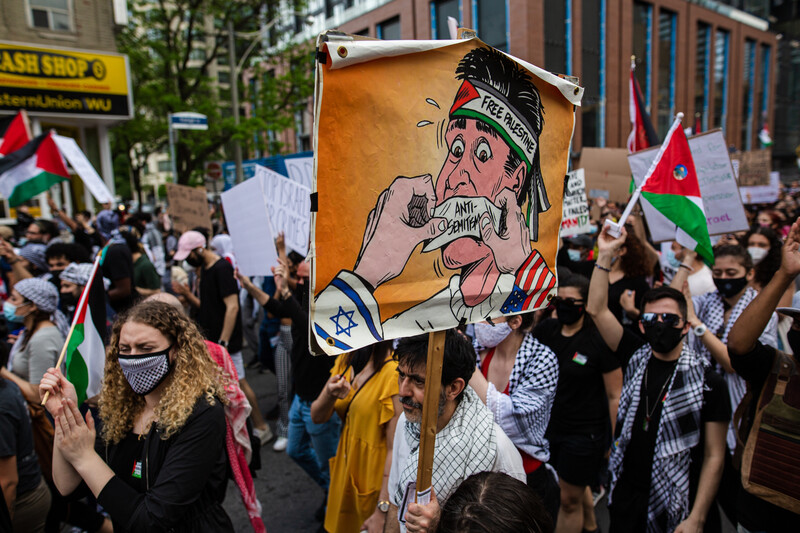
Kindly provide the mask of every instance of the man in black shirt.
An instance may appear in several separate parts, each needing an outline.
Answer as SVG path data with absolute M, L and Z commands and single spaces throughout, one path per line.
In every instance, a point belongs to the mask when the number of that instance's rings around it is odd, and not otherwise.
M 231 264 L 207 248 L 206 238 L 198 231 L 186 231 L 179 240 L 175 260 L 179 262 L 185 260 L 195 268 L 201 267 L 198 299 L 187 286 L 173 281 L 173 290 L 183 296 L 196 310 L 195 319 L 206 339 L 225 347 L 230 354 L 238 375 L 240 387 L 245 394 L 252 408 L 251 414 L 254 427 L 254 434 L 260 439 L 262 446 L 272 439 L 272 433 L 260 411 L 255 394 L 246 379 L 242 356 L 243 343 L 241 313 L 239 306 L 239 289 Z
M 607 345 L 620 358 L 625 374 L 618 414 L 615 446 L 610 457 L 611 491 L 609 498 L 610 531 L 673 531 L 677 533 L 701 531 L 716 493 L 724 463 L 726 429 L 731 416 L 726 383 L 682 340 L 689 330 L 686 299 L 679 291 L 666 287 L 650 290 L 643 296 L 640 329 L 645 341 L 623 328 L 608 308 L 608 275 L 613 257 L 625 242 L 626 232 L 614 239 L 605 227 L 598 239 L 599 252 L 591 282 L 587 309 Z
M 117 234 L 107 245 L 101 268 L 103 277 L 108 279 L 111 283 L 107 291 L 108 302 L 114 313 L 109 313 L 111 319 L 116 315 L 130 308 L 139 296 L 134 285 L 133 264 L 132 255 L 124 240 Z
M 783 295 L 800 273 L 800 218 L 793 225 L 783 245 L 781 266 L 770 281 L 742 313 L 729 332 L 727 346 L 733 368 L 748 384 L 752 395 L 748 414 L 743 417 L 742 435 L 749 435 L 763 388 L 771 374 L 776 355 L 775 348 L 761 344 L 758 339 Z M 744 532 L 755 531 L 773 532 L 800 531 L 800 515 L 766 501 L 740 488 L 737 504 L 739 530 Z M 796 363 L 800 352 L 800 308 L 778 308 L 777 311 L 793 318 L 793 323 L 787 337 Z M 793 378 L 787 383 L 784 398 L 797 397 L 800 391 L 797 379 Z M 786 472 L 787 481 L 796 476 L 796 472 Z

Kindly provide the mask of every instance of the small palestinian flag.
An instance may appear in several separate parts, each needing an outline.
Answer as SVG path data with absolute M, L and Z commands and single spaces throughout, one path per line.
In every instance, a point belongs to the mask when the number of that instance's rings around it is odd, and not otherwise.
M 674 122 L 651 168 L 651 172 L 646 176 L 641 187 L 641 198 L 652 206 L 677 226 L 675 239 L 680 245 L 696 251 L 708 265 L 713 265 L 714 259 L 697 174 L 686 136 L 680 121 L 681 114 Z
M 52 185 L 69 179 L 69 174 L 64 161 L 50 132 L 38 136 L 21 148 L 0 160 L 0 196 L 7 198 L 11 207 L 15 207 L 49 189 Z
M 627 147 L 630 153 L 633 153 L 659 144 L 659 140 L 649 116 L 646 110 L 641 90 L 635 76 L 635 60 L 632 59 L 631 64 L 629 82 L 629 112 L 632 129 L 627 142 Z
M 12 117 L 6 117 L 0 118 L 0 157 L 4 157 L 21 148 L 31 140 L 30 128 L 27 115 L 23 109 L 18 114 Z

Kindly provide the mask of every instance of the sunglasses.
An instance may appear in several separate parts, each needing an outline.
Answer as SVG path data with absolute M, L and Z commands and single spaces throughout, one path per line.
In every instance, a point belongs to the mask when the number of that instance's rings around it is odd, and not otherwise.
M 574 306 L 580 306 L 584 304 L 584 299 L 577 299 L 569 297 L 567 298 L 558 297 L 554 297 L 551 301 L 554 305 L 560 304 L 564 304 Z
M 669 327 L 675 327 L 679 326 L 683 319 L 679 315 L 672 313 L 658 313 L 646 312 L 641 315 L 640 321 L 643 326 L 651 326 L 660 321 Z

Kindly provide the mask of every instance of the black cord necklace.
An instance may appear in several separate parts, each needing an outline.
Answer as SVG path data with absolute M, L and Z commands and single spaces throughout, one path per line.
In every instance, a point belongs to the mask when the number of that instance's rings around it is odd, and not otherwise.
M 658 399 L 654 404 L 653 408 L 651 410 L 649 405 L 648 384 L 648 377 L 649 363 L 646 367 L 644 377 L 645 412 L 645 419 L 643 425 L 643 429 L 646 433 L 649 429 L 649 425 L 651 418 L 659 404 Z M 661 398 L 660 403 L 664 403 L 666 399 L 665 389 L 668 386 L 677 367 L 677 363 L 664 383 L 657 397 L 657 398 Z

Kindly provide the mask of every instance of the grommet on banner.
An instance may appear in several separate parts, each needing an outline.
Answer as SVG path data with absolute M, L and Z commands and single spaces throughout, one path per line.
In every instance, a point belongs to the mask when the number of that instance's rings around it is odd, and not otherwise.
M 344 46 L 339 46 L 337 50 L 338 55 L 342 58 L 346 58 L 348 54 L 347 48 Z

